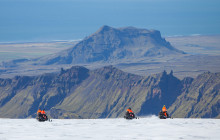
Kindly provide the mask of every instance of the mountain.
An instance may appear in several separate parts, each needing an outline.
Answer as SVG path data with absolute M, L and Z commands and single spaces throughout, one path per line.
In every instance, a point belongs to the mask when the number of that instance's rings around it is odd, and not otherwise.
M 3 62 L 2 66 L 6 68 L 17 67 L 22 64 L 25 65 L 29 64 L 34 66 L 39 65 L 49 65 L 72 64 L 88 64 L 96 62 L 105 63 L 120 63 L 126 61 L 132 61 L 141 59 L 146 58 L 144 59 L 158 57 L 162 57 L 172 55 L 177 55 L 184 54 L 184 52 L 179 50 L 175 48 L 168 42 L 163 38 L 161 36 L 160 32 L 156 30 L 139 29 L 134 27 L 116 28 L 111 27 L 107 26 L 102 26 L 98 31 L 82 40 L 71 48 L 68 49 L 55 54 L 54 54 L 40 58 L 30 60 L 24 59 L 13 60 L 8 62 Z
M 44 58 L 40 60 L 42 64 L 48 65 L 55 64 L 77 64 L 97 62 L 113 62 L 123 60 L 128 60 L 139 59 L 145 57 L 155 57 L 169 55 L 174 54 L 176 55 L 185 53 L 171 46 L 169 42 L 162 38 L 160 32 L 155 30 L 139 29 L 134 27 L 118 28 L 114 28 L 107 26 L 102 26 L 98 31 L 91 35 L 80 42 L 73 47 L 67 50 L 51 56 Z
M 198 76 L 198 77 L 193 80 L 188 78 L 189 79 L 184 79 L 184 85 L 185 88 L 183 92 L 169 109 L 169 110 L 173 115 L 173 117 L 184 117 L 186 118 L 190 117 L 195 118 L 220 118 L 220 73 L 212 73 L 208 72 Z
M 192 89 L 196 83 L 198 87 L 205 85 L 209 88 L 210 84 L 207 85 L 206 78 L 202 78 L 198 84 L 197 79 L 187 78 L 182 81 L 173 76 L 173 71 L 168 75 L 165 71 L 161 73 L 145 77 L 124 72 L 112 66 L 109 66 L 93 70 L 86 69 L 85 67 L 75 66 L 70 69 L 65 70 L 61 69 L 60 73 L 55 73 L 45 74 L 38 76 L 18 76 L 12 79 L 0 79 L 0 117 L 9 118 L 18 118 L 35 117 L 38 108 L 45 108 L 49 115 L 54 118 L 102 118 L 123 117 L 126 108 L 130 107 L 139 115 L 144 115 L 153 114 L 157 115 L 162 106 L 166 105 L 175 117 L 176 113 L 180 117 L 189 117 L 178 113 L 178 109 L 171 110 L 178 100 L 178 99 L 183 98 L 186 91 Z M 201 101 L 206 101 L 209 105 L 214 104 L 210 109 L 213 111 L 219 107 L 215 102 L 219 102 L 218 93 L 219 95 L 219 86 L 214 86 L 212 90 L 217 91 L 210 94 L 204 90 L 199 91 L 203 94 L 208 94 L 206 95 L 216 100 L 208 100 L 201 98 Z M 210 80 L 211 85 L 218 84 L 220 78 L 216 76 L 216 80 Z M 212 114 L 204 117 L 215 117 L 217 116 Z M 207 76 L 214 75 L 220 75 L 218 74 L 208 73 Z M 195 108 L 204 108 L 201 104 Z M 216 110 L 218 115 L 220 110 Z M 195 104 L 189 104 L 193 107 Z M 200 114 L 204 112 L 199 112 Z M 195 115 L 194 117 L 199 117 Z
M 126 108 L 131 107 L 137 112 L 141 112 L 141 114 L 157 114 L 157 112 L 163 104 L 172 104 L 178 93 L 169 89 L 164 88 L 162 83 L 164 82 L 171 86 L 178 87 L 175 82 L 171 82 L 172 80 L 179 81 L 171 75 L 167 75 L 166 72 L 148 77 L 144 77 L 132 74 L 126 73 L 112 66 L 106 67 L 94 70 L 89 70 L 83 67 L 73 67 L 67 70 L 62 69 L 60 73 L 46 74 L 39 76 L 34 76 L 30 77 L 26 76 L 18 76 L 12 79 L 1 79 L 0 93 L 0 111 L 3 112 L 0 117 L 21 118 L 30 116 L 34 116 L 38 108 L 44 108 L 48 111 L 50 110 L 51 116 L 55 117 L 59 114 L 62 115 L 58 117 L 71 118 L 75 116 L 85 118 L 94 118 L 117 117 L 122 117 Z M 155 110 L 142 111 L 146 104 L 153 99 L 158 101 L 151 105 Z M 170 100 L 163 100 L 167 97 L 163 95 L 169 91 L 169 94 L 173 96 Z
M 54 108 L 65 110 L 72 112 L 78 112 L 82 116 L 89 118 L 94 118 L 117 117 L 123 117 L 126 108 L 131 107 L 140 115 L 153 114 L 157 114 L 163 103 L 164 104 L 171 105 L 175 100 L 178 94 L 178 93 L 173 90 L 164 90 L 162 83 L 165 82 L 170 86 L 174 86 L 178 87 L 176 83 L 171 81 L 176 79 L 171 75 L 167 75 L 164 71 L 164 73 L 152 76 L 147 77 L 143 77 L 123 72 L 113 67 L 106 67 L 93 71 L 93 74 L 88 79 L 84 81 L 80 87 L 75 89 L 74 93 L 69 96 L 62 103 Z M 165 94 L 172 98 L 169 100 L 165 100 L 166 98 Z M 153 108 L 150 110 L 145 110 L 144 108 L 149 109 L 147 108 Z M 145 106 L 150 103 L 150 107 Z M 157 101 L 152 103 L 152 100 Z M 166 93 L 169 91 L 171 93 Z
M 27 75 L 31 76 L 40 75 L 44 73 L 58 72 L 62 68 L 67 69 L 74 65 L 77 66 L 84 66 L 90 69 L 95 69 L 109 65 L 113 65 L 122 70 L 134 74 L 146 76 L 152 74 L 159 73 L 164 70 L 169 71 L 174 70 L 177 77 L 182 79 L 188 76 L 195 78 L 197 75 L 207 71 L 215 72 L 219 72 L 220 66 L 220 56 L 204 55 L 195 54 L 200 50 L 203 50 L 207 48 L 202 46 L 194 48 L 194 54 L 187 54 L 175 48 L 161 36 L 160 32 L 156 30 L 150 30 L 131 27 L 119 28 L 115 28 L 107 26 L 103 26 L 93 34 L 76 43 L 70 48 L 61 52 L 38 58 L 32 59 L 28 59 L 24 55 L 24 58 L 0 63 L 0 78 L 11 78 L 17 75 Z M 181 46 L 187 50 L 189 44 L 193 44 L 194 43 L 181 40 L 182 45 Z M 210 43 L 209 39 L 201 41 L 206 44 Z M 35 48 L 40 48 L 40 46 L 32 46 Z M 64 48 L 61 44 L 60 48 Z M 216 45 L 214 49 L 218 49 Z M 39 51 L 43 53 L 43 50 Z
M 70 91 L 72 89 L 81 82 L 88 77 L 88 70 L 84 68 L 80 67 L 75 67 L 66 71 L 61 71 L 60 75 L 54 74 L 46 74 L 34 77 L 24 76 L 18 76 L 12 79 L 0 79 L 0 107 L 1 112 L 5 112 L 0 116 L 4 117 L 21 118 L 27 117 L 34 114 L 39 107 L 43 107 L 47 110 L 63 100 L 67 95 Z

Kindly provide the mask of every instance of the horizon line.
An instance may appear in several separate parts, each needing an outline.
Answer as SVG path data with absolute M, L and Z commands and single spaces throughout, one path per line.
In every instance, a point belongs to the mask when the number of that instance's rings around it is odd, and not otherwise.
M 61 42 L 59 43 L 64 42 L 77 42 L 82 40 L 84 39 L 75 39 L 65 40 L 59 39 L 61 40 L 57 39 L 53 39 L 55 40 L 46 40 L 42 41 L 44 40 L 40 41 L 40 40 L 38 41 L 34 40 L 30 41 L 32 40 L 28 41 L 9 41 L 1 42 L 0 40 L 0 45 L 13 44 L 21 44 L 36 43 L 50 43 Z M 211 35 L 205 34 L 192 34 L 188 35 L 172 35 L 162 36 L 163 38 L 176 37 L 189 37 L 204 36 L 220 36 L 220 34 L 209 34 Z

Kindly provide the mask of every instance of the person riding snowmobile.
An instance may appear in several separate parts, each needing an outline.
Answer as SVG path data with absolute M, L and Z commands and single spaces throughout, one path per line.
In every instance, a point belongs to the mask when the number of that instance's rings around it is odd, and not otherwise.
M 45 110 L 41 110 L 39 109 L 37 113 L 37 120 L 40 121 L 47 121 L 48 119 L 47 114 L 46 116 Z
M 167 110 L 165 106 L 165 104 L 162 109 L 162 111 L 167 118 Z
M 38 108 L 37 115 L 41 114 L 41 110 L 39 109 Z
M 41 114 L 46 114 L 44 109 L 43 111 L 42 109 Z
M 48 119 L 44 109 L 41 111 L 41 113 L 43 118 L 46 120 Z
M 127 109 L 125 116 L 123 117 L 127 119 L 131 119 L 135 118 L 135 114 L 133 112 L 130 107 Z
M 166 106 L 164 105 L 161 112 L 159 114 L 159 118 L 162 119 L 170 118 L 170 117 L 167 112 Z
M 38 119 L 39 118 L 42 117 L 42 110 L 40 109 L 38 109 L 37 114 Z

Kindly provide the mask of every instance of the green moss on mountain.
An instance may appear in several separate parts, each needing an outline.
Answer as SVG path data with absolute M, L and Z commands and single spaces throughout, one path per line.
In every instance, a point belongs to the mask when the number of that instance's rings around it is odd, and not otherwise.
M 124 72 L 112 66 L 109 66 L 94 70 L 89 70 L 83 67 L 77 66 L 67 70 L 62 69 L 60 73 L 46 74 L 32 77 L 24 76 L 18 76 L 12 79 L 0 79 L 0 117 L 9 118 L 17 118 L 36 117 L 36 112 L 38 108 L 45 109 L 52 118 L 106 118 L 123 117 L 125 110 L 130 106 L 137 115 L 158 114 L 164 104 L 169 108 L 169 112 L 175 117 L 214 117 L 219 118 L 219 104 L 220 74 L 206 73 L 199 76 L 195 79 L 187 78 L 181 81 L 172 75 L 174 73 L 167 74 L 165 71 L 162 73 L 144 77 Z
M 186 117 L 199 118 L 219 118 L 220 108 L 220 73 L 208 73 L 210 72 L 199 75 L 197 78 L 196 77 L 193 81 L 177 99 L 174 103 L 169 109 L 169 110 L 173 115 L 173 117 L 183 117 L 188 118 Z

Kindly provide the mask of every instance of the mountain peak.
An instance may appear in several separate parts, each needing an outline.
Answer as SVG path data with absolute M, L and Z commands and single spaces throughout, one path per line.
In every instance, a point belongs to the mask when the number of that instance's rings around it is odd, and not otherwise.
M 96 34 L 100 34 L 101 32 L 101 34 L 109 31 L 115 29 L 115 28 L 105 25 L 104 25 L 101 27 L 93 34 L 92 35 Z
M 90 70 L 82 66 L 73 66 L 69 69 L 65 70 L 62 68 L 61 69 L 60 75 L 75 75 L 73 74 L 78 75 L 82 75 L 83 76 L 88 75 L 89 71 Z
M 118 69 L 112 65 L 108 65 L 110 66 L 105 66 L 101 68 L 96 69 L 95 71 L 97 71 L 99 73 L 109 73 L 122 71 Z
M 103 25 L 99 30 L 105 30 L 103 31 L 108 30 L 113 28 L 107 25 Z
M 98 29 L 95 33 L 96 34 L 102 33 L 110 31 L 114 31 L 119 33 L 119 35 L 124 35 L 128 34 L 126 35 L 135 34 L 155 34 L 160 36 L 161 38 L 160 32 L 156 30 L 150 30 L 146 29 L 138 28 L 131 26 L 125 27 L 115 28 L 107 25 L 103 25 L 102 27 Z

